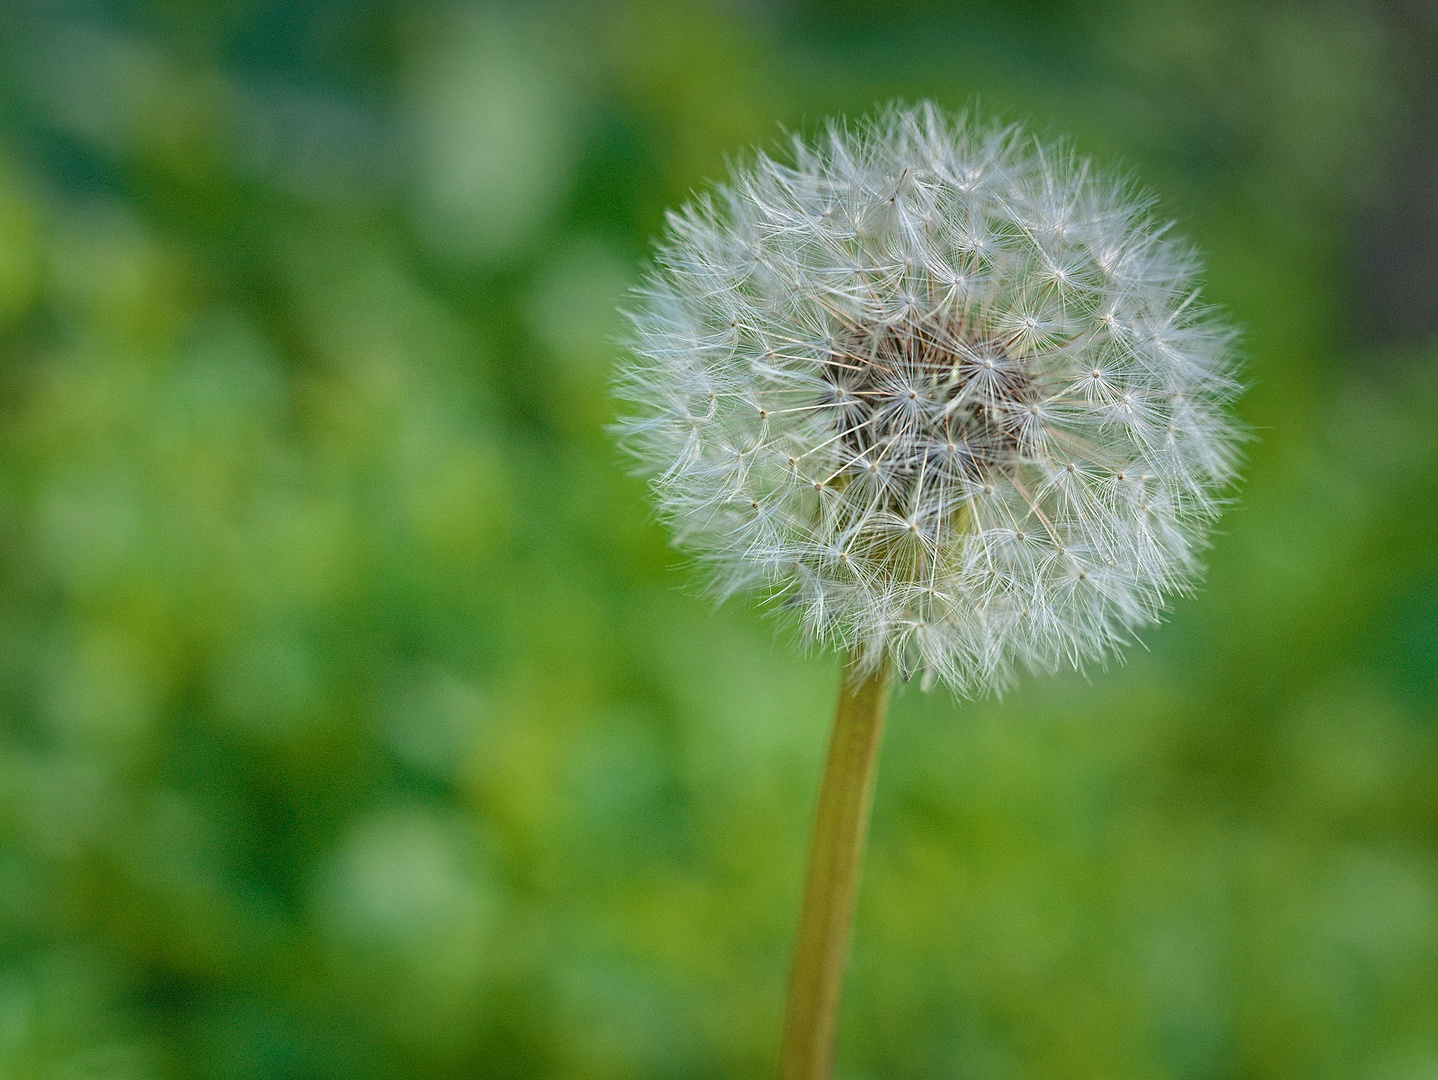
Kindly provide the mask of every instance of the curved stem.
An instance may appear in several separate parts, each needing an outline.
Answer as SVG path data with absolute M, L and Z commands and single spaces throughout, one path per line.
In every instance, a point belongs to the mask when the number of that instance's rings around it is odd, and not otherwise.
M 807 875 L 788 992 L 779 1067 L 779 1080 L 825 1080 L 829 1077 L 859 868 L 869 817 L 873 780 L 889 693 L 891 669 L 887 660 L 876 670 L 864 671 L 852 656 L 846 661 L 811 841 Z

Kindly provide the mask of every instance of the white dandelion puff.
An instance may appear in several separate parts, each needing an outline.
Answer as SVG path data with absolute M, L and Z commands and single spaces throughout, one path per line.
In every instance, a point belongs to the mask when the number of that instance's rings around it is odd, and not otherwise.
M 1064 145 L 1043 144 L 1014 126 L 985 125 L 925 105 L 893 107 L 855 128 L 832 122 L 815 145 L 795 138 L 789 164 L 762 155 L 672 215 L 633 311 L 632 357 L 621 370 L 616 390 L 634 412 L 619 423 L 622 443 L 636 455 L 678 544 L 705 564 L 717 595 L 757 591 L 795 615 L 808 637 L 876 667 L 885 661 L 971 696 L 1003 687 L 1019 666 L 1048 670 L 1102 658 L 1159 615 L 1168 596 L 1194 581 L 1205 536 L 1234 477 L 1239 432 L 1228 408 L 1236 393 L 1231 326 L 1199 297 L 1193 252 L 1151 216 L 1151 200 L 1120 180 L 1102 177 Z

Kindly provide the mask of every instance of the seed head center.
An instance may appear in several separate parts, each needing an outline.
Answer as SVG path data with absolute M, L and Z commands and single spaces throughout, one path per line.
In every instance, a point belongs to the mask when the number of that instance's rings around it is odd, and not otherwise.
M 857 327 L 832 339 L 820 367 L 837 433 L 835 444 L 843 458 L 838 472 L 852 477 L 881 475 L 884 487 L 879 496 L 886 508 L 908 512 L 931 484 L 947 484 L 961 477 L 980 482 L 1008 469 L 1021 457 L 1020 431 L 1024 422 L 1039 414 L 1039 397 L 1030 361 L 1013 353 L 1000 338 L 977 329 L 902 322 L 873 328 Z

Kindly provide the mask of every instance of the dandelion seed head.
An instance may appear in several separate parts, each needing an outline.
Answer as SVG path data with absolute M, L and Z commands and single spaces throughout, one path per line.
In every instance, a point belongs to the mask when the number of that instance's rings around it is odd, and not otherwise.
M 1194 255 L 1151 217 L 1151 199 L 1095 172 L 1064 145 L 1044 144 L 1016 127 L 981 123 L 925 105 L 891 108 L 855 127 L 833 122 L 815 143 L 796 138 L 784 163 L 763 154 L 672 215 L 634 307 L 632 349 L 616 388 L 634 412 L 618 424 L 680 546 L 697 555 L 719 597 L 756 591 L 796 618 L 808 637 L 876 664 L 884 658 L 969 696 L 1001 689 L 1021 666 L 1047 671 L 1103 658 L 1161 613 L 1167 596 L 1192 584 L 1206 533 L 1234 476 L 1238 431 L 1228 409 L 1237 392 L 1230 325 L 1199 299 Z

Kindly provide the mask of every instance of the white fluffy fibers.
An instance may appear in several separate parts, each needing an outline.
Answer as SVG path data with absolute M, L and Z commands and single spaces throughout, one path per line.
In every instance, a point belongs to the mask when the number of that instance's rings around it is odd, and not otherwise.
M 1227 409 L 1236 392 L 1229 325 L 1199 300 L 1194 256 L 1149 215 L 1151 201 L 1124 182 L 1097 175 L 1066 146 L 1042 143 L 1017 128 L 979 124 L 926 105 L 891 108 L 855 128 L 833 122 L 816 146 L 794 140 L 791 165 L 762 156 L 671 216 L 651 274 L 634 303 L 632 357 L 619 373 L 618 392 L 634 412 L 619 424 L 623 444 L 636 455 L 678 543 L 705 563 L 719 596 L 757 589 L 798 618 L 809 637 L 876 664 L 883 658 L 970 695 L 1003 688 L 1018 663 L 1043 670 L 1100 658 L 1161 612 L 1165 596 L 1193 581 L 1204 536 L 1234 475 L 1238 430 Z

